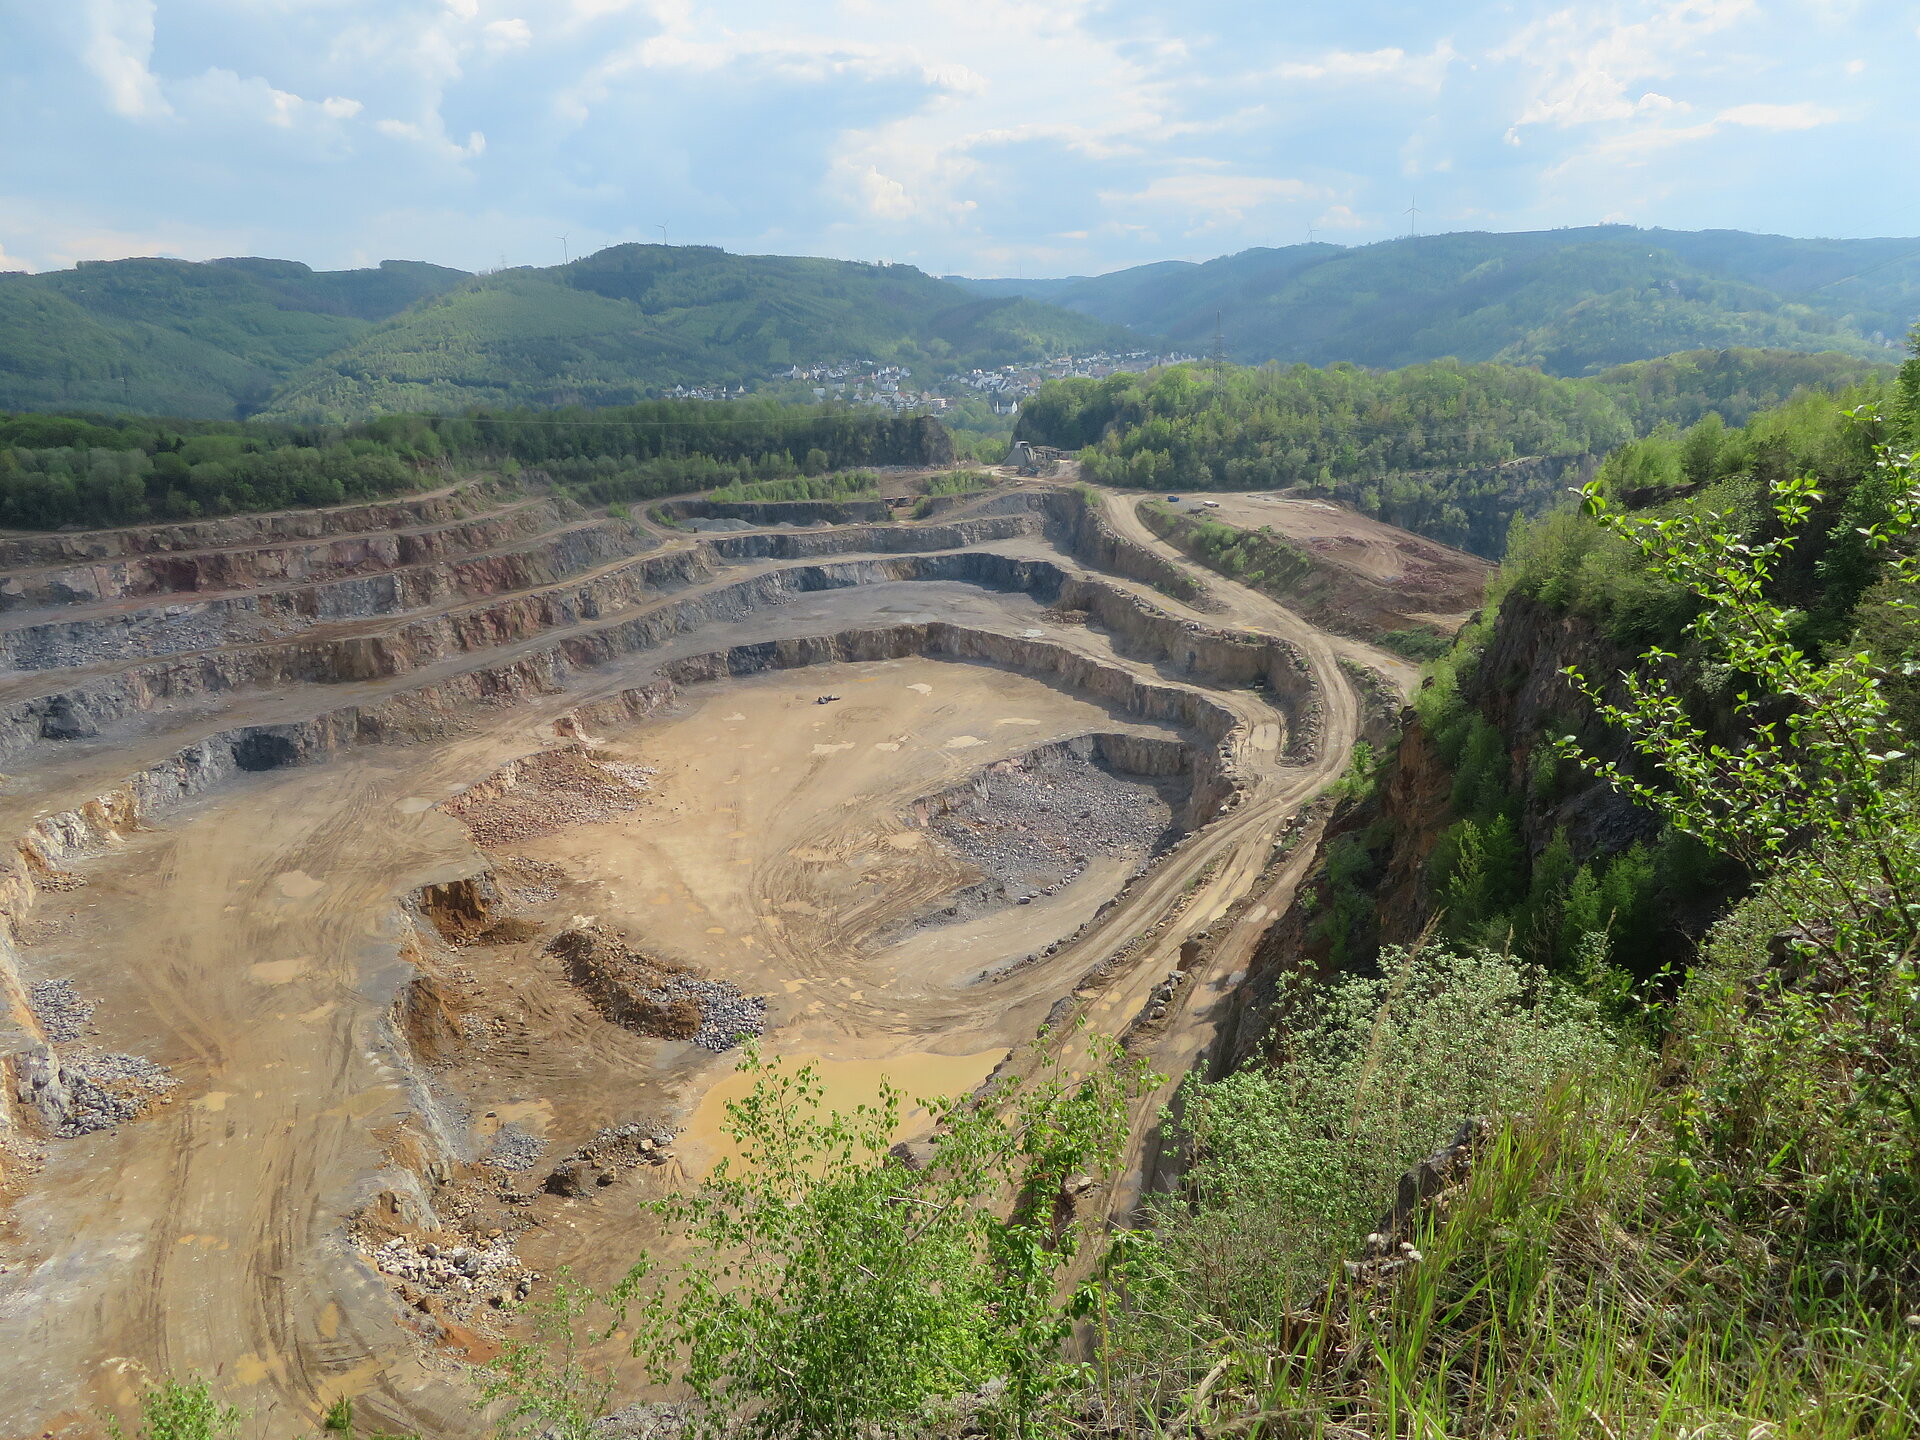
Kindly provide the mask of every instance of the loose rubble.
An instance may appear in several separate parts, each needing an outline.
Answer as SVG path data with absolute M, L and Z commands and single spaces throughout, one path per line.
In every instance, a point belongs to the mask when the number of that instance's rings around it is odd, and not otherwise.
M 89 1032 L 95 1007 L 79 995 L 69 979 L 34 981 L 29 988 L 30 1004 L 44 1034 L 49 1042 L 60 1043 L 78 1040 Z
M 1019 757 L 992 766 L 972 784 L 951 793 L 929 828 L 984 875 L 924 923 L 937 923 L 971 916 L 1009 903 L 1026 904 L 1054 894 L 1080 876 L 1095 856 L 1146 857 L 1171 837 L 1174 817 L 1171 805 L 1153 784 L 1124 778 L 1094 762 L 1069 756 Z
M 546 1142 L 511 1122 L 501 1126 L 495 1134 L 481 1163 L 505 1171 L 520 1171 L 533 1168 L 546 1148 Z
M 394 1236 L 373 1250 L 371 1258 L 377 1270 L 418 1290 L 434 1293 L 446 1300 L 487 1303 L 497 1307 L 529 1297 L 538 1275 L 527 1268 L 513 1249 L 511 1239 L 501 1234 L 482 1245 L 441 1245 L 407 1236 Z
M 73 1138 L 110 1129 L 136 1117 L 175 1088 L 178 1083 L 166 1068 L 139 1056 L 103 1051 L 93 1046 L 77 1046 L 62 1053 L 45 1046 L 26 1052 L 20 1061 L 15 1088 L 19 1100 L 38 1115 L 47 1132 L 59 1138 Z
M 547 948 L 565 964 L 568 978 L 579 987 L 610 1022 L 659 1038 L 684 1040 L 718 1054 L 732 1048 L 744 1039 L 764 1033 L 767 1009 L 766 997 L 749 996 L 730 983 L 700 976 L 687 968 L 631 949 L 620 936 L 592 922 L 562 931 Z
M 662 1165 L 673 1157 L 674 1130 L 640 1122 L 628 1122 L 602 1129 L 589 1141 L 561 1160 L 544 1179 L 542 1189 L 549 1194 L 573 1198 L 583 1197 L 614 1183 L 623 1174 L 641 1164 Z
M 655 772 L 647 767 L 624 763 L 591 754 L 584 746 L 575 744 L 529 756 L 506 768 L 494 781 L 447 800 L 441 808 L 466 824 L 476 844 L 485 850 L 516 844 L 574 825 L 605 822 L 638 808 Z

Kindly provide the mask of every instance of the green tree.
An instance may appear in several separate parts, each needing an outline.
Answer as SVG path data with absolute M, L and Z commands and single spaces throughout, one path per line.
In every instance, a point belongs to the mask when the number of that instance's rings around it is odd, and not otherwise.
M 925 1101 L 938 1126 L 922 1160 L 910 1164 L 890 1155 L 904 1096 L 891 1086 L 849 1115 L 825 1111 L 823 1086 L 810 1066 L 795 1072 L 748 1056 L 756 1088 L 729 1107 L 726 1128 L 741 1147 L 693 1192 L 656 1203 L 651 1209 L 687 1245 L 673 1275 L 656 1277 L 644 1262 L 620 1288 L 621 1302 L 639 1313 L 634 1348 L 658 1381 L 680 1380 L 709 1406 L 708 1429 L 735 1424 L 760 1437 L 848 1437 L 895 1433 L 943 1402 L 972 1404 L 992 1432 L 1025 1437 L 1047 1430 L 1058 1390 L 1078 1373 L 1060 1353 L 1071 1324 L 1070 1307 L 1057 1293 L 1062 1275 L 1094 1234 L 1073 1215 L 1069 1191 L 1108 1177 L 1127 1136 L 1131 1106 L 1152 1078 L 1110 1044 L 1097 1041 L 1079 1079 L 1052 1062 L 1025 1085 L 1003 1084 L 970 1101 Z

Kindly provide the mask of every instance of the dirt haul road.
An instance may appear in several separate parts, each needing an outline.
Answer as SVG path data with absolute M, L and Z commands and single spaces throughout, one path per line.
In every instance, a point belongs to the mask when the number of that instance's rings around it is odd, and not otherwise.
M 1082 516 L 1067 491 L 1014 486 L 928 524 L 664 536 L 642 554 L 683 566 L 662 580 L 604 589 L 621 562 L 587 552 L 519 590 L 320 620 L 294 637 L 308 656 L 348 655 L 341 678 L 192 691 L 186 682 L 275 640 L 178 654 L 166 694 L 87 735 L 49 743 L 37 699 L 0 790 L 0 820 L 29 841 L 8 882 L 4 987 L 20 1033 L 10 1039 L 0 1297 L 0 1434 L 88 1436 L 152 1375 L 202 1372 L 252 1413 L 261 1436 L 306 1435 L 329 1400 L 355 1394 L 365 1421 L 430 1437 L 483 1434 L 464 1367 L 493 1333 L 380 1275 L 348 1238 L 349 1221 L 384 1194 L 451 1214 L 476 1189 L 514 1191 L 515 1241 L 533 1269 L 617 1267 L 640 1245 L 630 1183 L 586 1199 L 542 1192 L 543 1165 L 623 1119 L 687 1131 L 683 1156 L 638 1172 L 641 1194 L 682 1179 L 708 1162 L 733 1057 L 605 1024 L 545 954 L 547 939 L 587 915 L 767 1000 L 770 1049 L 829 1062 L 829 1078 L 849 1100 L 889 1072 L 913 1093 L 964 1087 L 1068 1004 L 1175 1076 L 1205 1054 L 1251 947 L 1288 901 L 1301 862 L 1275 863 L 1275 840 L 1343 766 L 1371 711 L 1342 658 L 1408 683 L 1404 663 L 1314 630 L 1269 599 L 1207 574 L 1193 604 L 1082 561 L 1087 525 L 1100 521 L 1137 555 L 1200 576 L 1113 494 Z M 1186 834 L 1153 861 L 1126 836 L 1020 906 L 1011 891 L 960 919 L 921 923 L 980 870 L 936 836 L 929 799 L 1034 749 L 1097 734 L 1161 767 L 1157 780 L 1060 760 L 1059 784 L 1117 784 L 1186 810 Z M 442 802 L 506 765 L 586 736 L 591 755 L 652 769 L 638 809 L 483 851 Z M 134 1118 L 62 1138 L 19 1095 L 28 1055 L 52 1053 L 78 1065 L 86 1047 L 164 1064 L 175 1083 Z M 532 939 L 480 949 L 449 947 L 399 902 L 423 885 L 489 873 L 515 855 L 558 877 L 512 911 Z M 546 1151 L 541 1169 L 507 1176 L 472 1163 L 508 1116 Z M 448 1051 L 429 1058 L 392 1003 L 435 975 Z M 73 670 L 7 677 L 9 694 L 95 694 L 114 663 L 84 659 Z M 422 504 L 413 521 L 476 520 L 470 554 L 493 553 L 491 517 L 524 513 L 522 496 L 454 517 Z M 94 1005 L 88 1036 L 60 1030 L 50 982 Z M 249 535 L 225 521 L 201 548 L 243 568 Z M 1139 1162 L 1104 1206 L 1124 1213 L 1153 1175 Z M 392 637 L 451 623 L 455 640 L 409 651 Z M 270 757 L 261 773 L 236 772 L 227 751 Z M 1135 1160 L 1143 1156 L 1157 1098 L 1140 1109 Z M 148 766 L 180 791 L 119 781 Z M 582 525 L 559 506 L 554 531 Z

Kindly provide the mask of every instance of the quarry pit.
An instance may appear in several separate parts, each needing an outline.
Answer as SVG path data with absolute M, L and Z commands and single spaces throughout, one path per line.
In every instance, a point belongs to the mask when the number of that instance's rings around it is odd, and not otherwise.
M 395 502 L 121 531 L 0 538 L 0 825 L 9 842 L 0 887 L 0 1345 L 10 1357 L 0 1434 L 82 1436 L 156 1374 L 215 1375 L 275 1436 L 309 1435 L 328 1403 L 352 1395 L 364 1424 L 431 1437 L 481 1435 L 471 1376 L 561 1268 L 594 1282 L 616 1279 L 651 1244 L 635 1205 L 698 1179 L 727 1149 L 718 1125 L 744 1041 L 818 1068 L 836 1104 L 871 1099 L 885 1076 L 914 1096 L 964 1093 L 1086 1021 L 1177 1078 L 1213 1053 L 1252 949 L 1292 898 L 1315 805 L 1360 738 L 1384 739 L 1413 672 L 1403 660 L 1309 626 L 1278 602 L 1196 567 L 1140 523 L 1131 495 L 1005 476 L 911 521 L 884 506 L 670 503 L 638 519 L 586 513 L 556 493 L 479 478 Z M 1142 1103 L 1126 1180 L 1090 1201 L 1125 1216 L 1154 1181 L 1150 1135 L 1165 1092 Z

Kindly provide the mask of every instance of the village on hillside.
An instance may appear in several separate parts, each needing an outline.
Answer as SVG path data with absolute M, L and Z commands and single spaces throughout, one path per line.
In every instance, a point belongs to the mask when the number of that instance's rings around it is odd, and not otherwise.
M 865 359 L 799 364 L 776 369 L 750 390 L 747 384 L 691 386 L 677 384 L 661 391 L 662 398 L 718 401 L 737 400 L 766 389 L 785 391 L 790 387 L 805 387 L 816 401 L 834 400 L 855 405 L 872 406 L 895 413 L 917 412 L 940 413 L 964 399 L 985 398 L 996 415 L 1017 415 L 1022 403 L 1047 380 L 1074 377 L 1099 378 L 1119 372 L 1142 372 L 1161 366 L 1193 361 L 1199 357 L 1181 352 L 1158 353 L 1143 350 L 1121 353 L 1064 354 L 1040 360 L 946 375 L 920 389 L 912 385 L 913 372 L 909 367 Z

